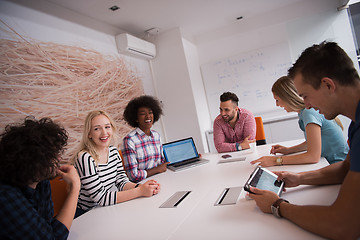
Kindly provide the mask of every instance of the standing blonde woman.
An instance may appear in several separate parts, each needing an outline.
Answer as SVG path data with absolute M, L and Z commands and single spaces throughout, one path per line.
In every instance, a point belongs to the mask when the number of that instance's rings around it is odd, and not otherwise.
M 136 184 L 129 181 L 124 171 L 121 158 L 117 148 L 111 145 L 113 141 L 116 130 L 114 122 L 105 111 L 97 110 L 89 113 L 86 118 L 85 122 L 83 135 L 81 143 L 81 147 L 74 162 L 74 164 L 80 176 L 81 184 L 81 188 L 79 196 L 76 217 L 95 207 L 111 205 L 130 200 L 141 196 L 148 197 L 157 194 L 160 190 L 160 185 L 154 180 L 150 180 L 142 184 Z
M 261 166 L 268 167 L 268 166 L 288 164 L 301 164 L 314 163 L 318 162 L 321 156 L 326 158 L 329 163 L 332 164 L 345 159 L 349 149 L 342 133 L 342 125 L 339 119 L 331 120 L 326 120 L 322 114 L 309 106 L 305 106 L 303 99 L 298 95 L 293 82 L 289 77 L 283 76 L 276 81 L 271 89 L 277 106 L 284 108 L 288 112 L 297 112 L 299 116 L 299 126 L 304 133 L 306 141 L 298 145 L 287 147 L 279 145 L 273 145 L 270 153 L 273 154 L 280 153 L 288 156 L 265 156 L 251 162 L 253 164 L 259 162 Z M 286 154 L 297 153 L 299 152 L 304 152 L 294 155 L 288 155 Z

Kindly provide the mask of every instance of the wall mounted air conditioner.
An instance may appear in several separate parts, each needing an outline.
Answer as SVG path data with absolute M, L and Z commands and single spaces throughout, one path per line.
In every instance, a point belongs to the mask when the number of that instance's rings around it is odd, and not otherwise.
M 156 55 L 156 48 L 154 44 L 138 38 L 126 33 L 124 33 L 116 36 L 116 42 L 119 53 L 130 55 L 138 56 L 143 58 L 150 59 L 154 58 Z

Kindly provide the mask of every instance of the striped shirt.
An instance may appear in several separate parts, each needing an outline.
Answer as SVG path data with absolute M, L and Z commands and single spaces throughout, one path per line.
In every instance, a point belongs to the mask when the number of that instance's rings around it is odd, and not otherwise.
M 151 169 L 165 162 L 165 158 L 163 157 L 163 153 L 161 141 L 159 133 L 151 129 L 151 135 L 149 136 L 144 133 L 140 128 L 137 128 L 132 131 L 123 139 L 124 143 L 124 149 L 122 152 L 124 159 L 124 163 L 127 174 L 131 181 L 138 182 L 146 178 L 147 174 L 146 170 Z
M 256 124 L 255 119 L 252 113 L 247 110 L 242 108 L 238 108 L 239 117 L 235 125 L 234 130 L 229 123 L 224 121 L 220 114 L 218 115 L 214 121 L 213 127 L 213 131 L 214 143 L 216 148 L 219 153 L 224 152 L 229 152 L 236 151 L 236 143 L 242 143 L 246 137 L 250 136 L 249 140 L 255 139 L 256 133 Z
M 122 165 L 122 161 L 117 148 L 110 146 L 109 149 L 108 162 L 105 164 L 100 164 L 96 165 L 95 161 L 91 155 L 87 152 L 80 153 L 77 160 L 75 163 L 75 167 L 79 174 L 81 182 L 81 188 L 78 201 L 78 207 L 84 210 L 89 210 L 94 207 L 99 206 L 104 206 L 116 204 L 117 196 L 117 191 L 122 191 L 125 184 L 129 182 Z

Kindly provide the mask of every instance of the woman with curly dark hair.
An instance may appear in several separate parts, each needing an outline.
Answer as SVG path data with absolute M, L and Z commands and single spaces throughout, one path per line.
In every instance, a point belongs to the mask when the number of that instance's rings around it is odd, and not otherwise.
M 80 186 L 79 177 L 74 167 L 70 165 L 60 165 L 60 157 L 67 142 L 68 137 L 66 130 L 48 118 L 37 120 L 27 117 L 23 123 L 19 125 L 8 125 L 5 130 L 1 135 L 0 146 L 0 230 L 0 239 L 66 239 L 75 213 Z M 63 178 L 69 186 L 69 192 L 62 208 L 54 219 L 53 215 L 54 213 L 51 197 L 51 191 L 49 179 L 53 178 L 58 175 Z
M 127 135 L 123 140 L 123 153 L 125 169 L 129 178 L 134 182 L 138 182 L 157 173 L 165 172 L 167 164 L 163 155 L 160 134 L 154 130 L 151 129 L 154 123 L 159 120 L 159 119 L 162 114 L 162 109 L 159 101 L 152 96 L 144 95 L 131 100 L 126 107 L 124 113 L 124 119 L 132 127 L 136 128 Z

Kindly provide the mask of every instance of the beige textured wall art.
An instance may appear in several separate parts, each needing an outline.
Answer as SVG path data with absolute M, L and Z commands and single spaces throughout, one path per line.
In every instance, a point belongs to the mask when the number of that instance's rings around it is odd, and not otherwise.
M 30 114 L 38 119 L 45 117 L 49 117 L 63 125 L 69 133 L 69 140 L 66 152 L 63 157 L 66 160 L 72 157 L 77 148 L 81 138 L 84 119 L 89 111 L 97 109 L 102 109 L 108 112 L 116 122 L 120 139 L 132 129 L 123 120 L 123 112 L 128 101 L 135 97 L 143 94 L 142 82 L 121 58 L 104 55 L 98 52 L 74 46 L 68 46 L 59 44 L 38 42 L 18 36 L 16 40 L 0 39 L 0 121 L 1 133 L 7 124 L 20 121 Z

